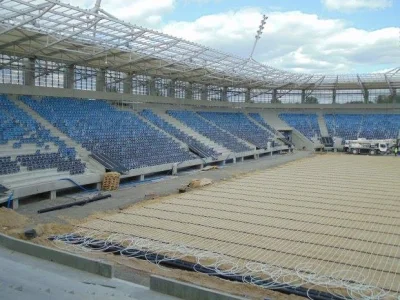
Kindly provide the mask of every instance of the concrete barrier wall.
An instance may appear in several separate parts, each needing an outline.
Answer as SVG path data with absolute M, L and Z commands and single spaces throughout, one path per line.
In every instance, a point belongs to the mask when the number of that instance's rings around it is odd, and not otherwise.
M 245 298 L 240 297 L 231 295 L 213 290 L 205 288 L 199 286 L 170 279 L 154 275 L 150 277 L 150 289 L 157 292 L 175 297 L 182 299 L 189 300 L 244 300 Z
M 12 84 L 0 84 L 0 93 L 19 95 L 46 96 L 86 98 L 91 99 L 102 99 L 112 101 L 123 101 L 135 103 L 136 106 L 141 107 L 141 104 L 147 104 L 143 107 L 148 107 L 152 104 L 163 105 L 173 105 L 176 109 L 177 105 L 210 108 L 248 109 L 250 111 L 253 109 L 258 112 L 262 109 L 271 109 L 284 110 L 291 109 L 314 110 L 326 109 L 345 110 L 388 110 L 391 112 L 395 110 L 400 111 L 400 104 L 312 104 L 290 104 L 268 103 L 240 103 L 217 101 L 210 101 L 187 99 L 183 99 L 155 96 L 150 96 L 127 94 L 107 92 L 88 91 L 71 89 L 16 85 Z
M 95 260 L 79 256 L 66 252 L 35 244 L 21 240 L 2 234 L 0 234 L 0 246 L 11 250 L 49 261 L 50 261 L 76 269 L 109 278 L 113 278 L 113 265 L 97 260 Z

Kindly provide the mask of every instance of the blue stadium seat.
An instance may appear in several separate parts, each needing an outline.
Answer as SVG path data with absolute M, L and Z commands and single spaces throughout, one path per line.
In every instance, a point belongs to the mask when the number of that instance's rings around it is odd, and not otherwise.
M 171 163 L 177 163 L 198 158 L 197 156 L 184 149 L 177 143 L 161 132 L 155 129 L 130 112 L 117 110 L 111 105 L 101 100 L 79 100 L 71 98 L 57 98 L 47 97 L 40 101 L 24 98 L 25 103 L 60 130 L 90 151 L 95 151 L 102 154 L 119 163 L 127 169 L 134 169 Z
M 166 112 L 171 116 L 175 118 L 194 130 L 205 136 L 216 143 L 222 145 L 233 152 L 243 152 L 253 150 L 243 143 L 239 142 L 235 137 L 228 134 L 222 130 L 218 127 L 206 121 L 196 113 L 192 111 L 170 110 Z
M 315 114 L 310 114 L 286 113 L 282 113 L 278 116 L 289 125 L 297 130 L 310 140 L 315 137 L 320 137 L 321 135 L 319 126 L 318 121 L 318 116 Z
M 219 112 L 198 112 L 201 116 L 207 119 L 215 124 L 221 128 L 238 137 L 254 145 L 258 148 L 267 148 L 267 143 L 272 141 L 272 135 L 268 131 L 263 129 L 252 122 L 245 114 L 241 113 Z
M 165 121 L 157 115 L 150 110 L 146 109 L 138 113 L 143 117 L 150 121 L 152 123 L 165 131 L 179 140 L 185 143 L 190 147 L 193 147 L 200 150 L 204 155 L 206 157 L 211 157 L 215 158 L 222 154 L 215 151 L 215 150 L 209 147 L 198 141 L 192 137 Z
M 358 138 L 375 139 L 397 139 L 400 128 L 400 115 L 396 114 L 325 114 L 325 119 L 329 134 L 343 139 L 343 144 L 345 140 L 354 140 Z
M 276 131 L 273 127 L 269 125 L 259 113 L 249 113 L 249 116 L 255 120 L 260 124 L 266 128 L 271 132 L 275 133 Z
M 11 157 L 0 158 L 0 175 L 2 175 L 20 172 L 21 167 L 27 167 L 28 171 L 43 169 L 58 168 L 58 165 L 65 161 L 71 162 L 74 168 L 70 168 L 65 170 L 75 174 L 80 174 L 85 172 L 85 164 L 81 163 L 80 160 L 75 159 L 76 153 L 74 148 L 68 148 L 66 144 L 57 137 L 52 136 L 49 130 L 44 127 L 24 111 L 18 107 L 4 95 L 0 95 L 0 137 L 1 145 L 5 145 L 10 142 L 12 145 L 13 149 L 20 149 L 26 144 L 33 145 L 34 149 L 31 154 L 26 155 L 26 159 L 22 160 L 17 158 L 15 161 L 11 161 Z M 50 150 L 50 146 L 45 143 L 51 143 L 58 146 L 58 153 L 44 154 L 40 154 L 41 150 Z
M 329 135 L 342 138 L 344 144 L 344 140 L 352 140 L 357 139 L 361 124 L 362 120 L 362 114 L 325 114 L 324 116 Z

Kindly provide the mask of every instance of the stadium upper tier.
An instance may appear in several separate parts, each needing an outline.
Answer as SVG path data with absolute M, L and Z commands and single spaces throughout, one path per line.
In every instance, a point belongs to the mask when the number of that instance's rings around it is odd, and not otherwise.
M 0 52 L 12 56 L 10 64 L 16 63 L 23 59 L 32 57 L 60 63 L 60 68 L 66 65 L 81 65 L 124 72 L 176 79 L 180 81 L 223 86 L 257 89 L 344 89 L 400 89 L 400 68 L 381 74 L 314 75 L 291 73 L 268 66 L 251 59 L 242 58 L 178 38 L 121 21 L 98 7 L 89 10 L 76 7 L 54 0 L 8 0 L 0 2 Z M 0 70 L 6 68 L 6 64 L 0 64 Z

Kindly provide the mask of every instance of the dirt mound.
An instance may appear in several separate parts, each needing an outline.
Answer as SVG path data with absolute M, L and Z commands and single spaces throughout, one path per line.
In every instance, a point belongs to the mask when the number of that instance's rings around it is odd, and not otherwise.
M 204 179 L 196 179 L 191 181 L 188 186 L 190 188 L 196 188 L 201 187 L 212 184 L 212 180 L 207 178 L 202 178 Z
M 29 223 L 29 219 L 26 217 L 18 213 L 11 209 L 4 208 L 0 208 L 0 231 L 6 233 L 12 229 L 23 228 Z

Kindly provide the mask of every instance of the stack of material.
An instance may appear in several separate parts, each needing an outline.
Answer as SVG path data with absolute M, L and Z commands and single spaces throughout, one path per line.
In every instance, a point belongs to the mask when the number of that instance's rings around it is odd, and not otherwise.
M 102 190 L 111 191 L 116 190 L 119 188 L 120 178 L 120 174 L 117 172 L 109 172 L 104 175 L 104 177 L 102 185 Z
M 205 186 L 212 184 L 212 180 L 211 180 L 207 178 L 202 178 L 204 179 L 195 179 L 191 181 L 188 185 L 189 188 L 197 188 Z

